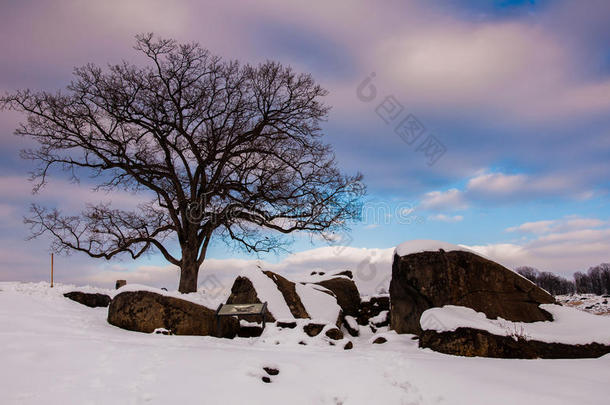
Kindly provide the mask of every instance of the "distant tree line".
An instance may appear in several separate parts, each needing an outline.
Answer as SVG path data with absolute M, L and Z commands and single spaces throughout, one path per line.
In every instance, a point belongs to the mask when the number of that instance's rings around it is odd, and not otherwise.
M 610 294 L 610 263 L 602 263 L 602 264 L 589 268 L 587 272 L 575 272 L 573 281 L 549 272 L 542 272 L 532 267 L 525 266 L 515 269 L 516 272 L 547 291 L 553 295 L 560 295 L 578 293 L 585 293 L 601 295 Z

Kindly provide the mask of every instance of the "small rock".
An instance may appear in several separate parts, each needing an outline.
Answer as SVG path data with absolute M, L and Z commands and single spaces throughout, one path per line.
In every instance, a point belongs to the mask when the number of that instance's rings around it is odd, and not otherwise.
M 300 341 L 299 344 L 302 345 L 307 345 L 307 343 L 303 341 Z
M 351 350 L 353 347 L 353 343 L 350 341 L 349 341 L 345 344 L 344 349 L 345 350 Z
M 339 340 L 343 339 L 344 336 L 342 331 L 337 328 L 332 328 L 328 330 L 327 330 L 325 334 L 328 337 L 334 340 Z
M 308 336 L 312 337 L 316 336 L 323 330 L 324 326 L 323 324 L 309 323 L 303 327 L 303 329 Z
M 343 325 L 351 336 L 355 337 L 359 336 L 359 329 L 360 329 L 358 324 L 354 317 L 347 315 L 346 314 L 343 318 Z
M 381 337 L 378 337 L 371 343 L 376 344 L 382 344 L 387 342 L 387 339 L 383 337 L 379 336 Z
M 272 376 L 274 376 L 279 374 L 279 370 L 271 367 L 263 367 L 263 370 L 268 374 Z
M 277 326 L 281 328 L 285 328 L 294 329 L 297 325 L 297 323 L 295 322 L 286 322 L 278 321 L 276 324 Z
M 126 280 L 117 280 L 115 284 L 115 289 L 118 289 L 126 285 L 127 284 Z
M 271 383 L 271 379 L 267 376 L 263 376 L 262 379 L 263 382 L 266 383 Z

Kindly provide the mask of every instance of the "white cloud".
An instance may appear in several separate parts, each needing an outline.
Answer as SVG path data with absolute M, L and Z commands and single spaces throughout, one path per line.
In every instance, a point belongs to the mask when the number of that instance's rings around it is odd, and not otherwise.
M 47 184 L 36 194 L 31 193 L 34 185 L 26 177 L 12 176 L 0 176 L 0 190 L 3 195 L 4 205 L 22 208 L 32 202 L 55 205 L 60 209 L 79 210 L 83 209 L 87 203 L 111 202 L 113 207 L 127 209 L 133 208 L 146 201 L 143 194 L 135 194 L 123 191 L 106 192 L 102 191 L 93 191 L 91 185 L 72 183 L 63 179 L 49 178 Z
M 515 227 L 510 227 L 505 230 L 508 232 L 517 232 L 517 231 L 525 233 L 544 233 L 550 231 L 551 227 L 555 224 L 556 221 L 537 221 L 533 222 L 527 222 Z
M 535 238 L 521 244 L 509 243 L 504 243 L 470 246 L 470 248 L 495 260 L 509 267 L 528 265 L 544 270 L 569 275 L 574 271 L 583 270 L 603 262 L 610 262 L 610 230 L 608 221 L 591 218 L 566 217 L 556 220 L 530 222 L 506 229 L 508 231 L 534 234 Z
M 500 172 L 490 172 L 483 170 L 468 179 L 463 189 L 454 188 L 444 191 L 432 191 L 423 195 L 419 207 L 423 209 L 435 211 L 452 210 L 462 210 L 467 208 L 475 201 L 487 201 L 506 202 L 548 197 L 566 197 L 580 200 L 585 197 L 592 197 L 594 193 L 586 193 L 582 191 L 582 187 L 577 177 L 557 175 L 534 176 L 523 174 L 507 174 Z
M 468 191 L 484 195 L 497 196 L 513 194 L 519 192 L 528 187 L 528 177 L 522 174 L 514 175 L 507 175 L 503 173 L 485 173 L 474 177 L 469 180 L 466 187 Z
M 429 220 L 445 222 L 453 223 L 455 222 L 459 222 L 463 220 L 463 216 L 461 215 L 450 216 L 443 214 L 439 214 L 428 217 Z
M 421 202 L 420 207 L 429 210 L 441 210 L 445 209 L 452 210 L 461 210 L 467 208 L 468 205 L 464 199 L 463 193 L 459 190 L 454 188 L 446 191 L 433 191 L 425 194 Z
M 505 230 L 508 232 L 514 232 L 540 234 L 546 234 L 552 232 L 566 232 L 588 228 L 596 228 L 608 224 L 608 222 L 599 219 L 591 218 L 582 218 L 573 216 L 557 220 L 548 220 L 531 222 L 527 222 L 515 227 L 510 227 Z

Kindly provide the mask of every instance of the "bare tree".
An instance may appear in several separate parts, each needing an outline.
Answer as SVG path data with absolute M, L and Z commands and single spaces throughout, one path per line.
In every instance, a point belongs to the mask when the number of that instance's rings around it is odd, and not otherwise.
M 550 272 L 541 272 L 535 268 L 527 266 L 523 266 L 515 269 L 516 272 L 526 278 L 553 295 L 573 294 L 576 290 L 576 286 L 575 282 L 566 279 Z
M 289 68 L 273 62 L 252 66 L 222 60 L 196 44 L 181 44 L 149 34 L 136 37 L 136 49 L 148 57 L 149 65 L 140 67 L 125 62 L 102 69 L 91 64 L 75 69 L 75 78 L 63 93 L 20 91 L 0 98 L 0 108 L 23 111 L 28 118 L 15 132 L 35 139 L 39 145 L 38 149 L 22 151 L 23 156 L 39 163 L 33 175 L 37 188 L 43 186 L 51 169 L 58 166 L 77 179 L 86 174 L 97 178 L 96 188 L 104 190 L 126 190 L 146 196 L 148 201 L 133 211 L 114 209 L 108 204 L 89 205 L 79 216 L 64 216 L 57 210 L 34 205 L 27 223 L 31 225 L 33 238 L 48 232 L 53 236 L 53 249 L 57 251 L 81 251 L 92 257 L 110 259 L 124 252 L 135 259 L 154 248 L 181 270 L 179 288 L 182 293 L 196 291 L 198 274 L 213 235 L 219 235 L 236 242 L 250 251 L 269 251 L 278 248 L 284 239 L 269 231 L 287 234 L 298 230 L 324 236 L 343 229 L 360 214 L 360 198 L 364 193 L 360 173 L 349 177 L 337 169 L 331 147 L 321 142 L 320 122 L 326 118 L 329 108 L 319 100 L 328 93 L 308 75 L 295 73 Z M 171 250 L 171 239 L 178 241 L 181 256 Z

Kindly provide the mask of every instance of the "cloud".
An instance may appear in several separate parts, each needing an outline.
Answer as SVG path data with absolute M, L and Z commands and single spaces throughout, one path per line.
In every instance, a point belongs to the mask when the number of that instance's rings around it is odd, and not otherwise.
M 435 191 L 429 192 L 424 195 L 420 204 L 420 208 L 428 210 L 441 210 L 445 209 L 454 210 L 461 210 L 466 209 L 468 205 L 464 198 L 463 193 L 457 189 L 453 188 L 446 191 Z
M 422 196 L 419 208 L 434 211 L 452 210 L 457 211 L 465 209 L 474 203 L 504 203 L 555 197 L 560 197 L 580 200 L 594 197 L 593 191 L 584 191 L 580 179 L 574 176 L 554 175 L 543 175 L 539 176 L 523 174 L 508 174 L 500 172 L 490 172 L 483 170 L 468 179 L 463 189 L 454 188 L 444 191 L 434 191 L 426 193 Z
M 527 222 L 515 227 L 510 227 L 505 230 L 508 232 L 518 232 L 528 234 L 547 234 L 553 232 L 568 232 L 576 230 L 601 227 L 609 222 L 594 218 L 582 218 L 572 216 L 557 220 L 548 220 L 531 222 Z
M 543 196 L 564 195 L 568 194 L 574 197 L 580 193 L 580 186 L 577 178 L 567 175 L 562 174 L 537 176 L 524 174 L 507 174 L 499 172 L 492 173 L 484 172 L 468 180 L 466 191 L 470 196 L 475 196 L 479 198 L 498 199 L 514 198 L 519 199 Z
M 575 271 L 581 271 L 603 262 L 610 262 L 610 233 L 609 222 L 594 218 L 585 218 L 567 217 L 555 220 L 531 222 L 508 228 L 507 231 L 534 234 L 534 238 L 521 244 L 509 243 L 503 243 L 468 246 L 472 249 L 512 268 L 525 265 L 533 266 L 542 270 L 560 273 L 569 276 Z
M 461 215 L 450 216 L 443 214 L 439 214 L 428 217 L 429 220 L 445 222 L 453 223 L 457 222 L 461 222 L 463 220 L 463 216 Z
M 109 192 L 92 190 L 93 186 L 82 183 L 73 183 L 63 179 L 49 178 L 48 183 L 36 194 L 31 193 L 34 184 L 25 177 L 17 176 L 0 176 L 0 192 L 4 197 L 5 204 L 11 204 L 12 208 L 17 208 L 21 211 L 32 202 L 43 203 L 43 205 L 50 203 L 55 205 L 62 209 L 77 210 L 84 208 L 86 203 L 111 202 L 115 208 L 129 209 L 134 208 L 139 204 L 147 201 L 143 194 L 135 194 L 124 191 L 117 191 Z
M 551 228 L 555 221 L 537 221 L 535 222 L 528 222 L 515 227 L 510 227 L 505 230 L 508 232 L 517 232 L 517 231 L 525 233 L 544 233 L 550 231 Z

